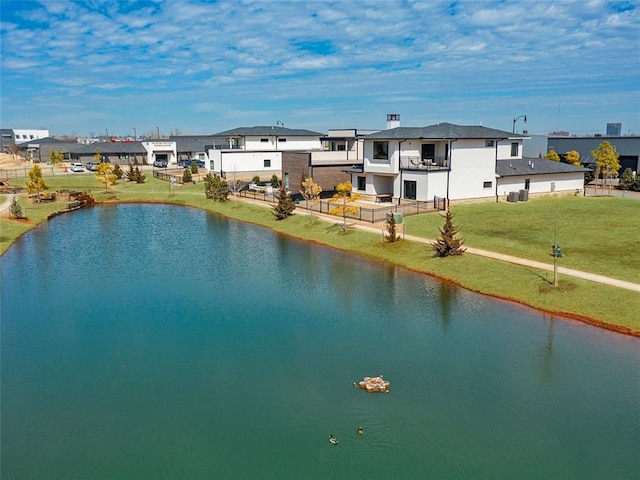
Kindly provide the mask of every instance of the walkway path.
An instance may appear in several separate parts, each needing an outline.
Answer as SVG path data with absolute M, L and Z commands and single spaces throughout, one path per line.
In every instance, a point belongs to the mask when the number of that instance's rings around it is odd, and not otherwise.
M 640 292 L 640 284 L 621 280 L 601 275 L 558 266 L 557 271 L 561 274 L 633 291 Z M 545 271 L 553 272 L 554 268 L 552 264 L 527 259 L 499 253 L 484 250 L 470 247 L 465 247 L 467 253 L 534 268 Z M 349 225 L 360 230 L 372 232 L 380 235 L 385 227 L 384 224 L 373 225 L 369 224 L 353 223 Z M 434 240 L 421 237 L 409 235 L 405 235 L 404 239 L 415 242 L 428 244 Z M 331 221 L 336 221 L 335 217 L 330 216 L 314 212 L 313 216 L 321 216 L 325 219 Z M 299 211 L 298 213 L 306 214 L 306 212 Z

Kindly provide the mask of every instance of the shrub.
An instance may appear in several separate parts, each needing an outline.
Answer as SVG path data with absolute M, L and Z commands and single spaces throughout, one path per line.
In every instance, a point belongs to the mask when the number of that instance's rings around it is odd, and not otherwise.
M 191 182 L 192 180 L 192 173 L 191 169 L 187 168 L 186 167 L 183 171 L 183 182 L 186 183 Z

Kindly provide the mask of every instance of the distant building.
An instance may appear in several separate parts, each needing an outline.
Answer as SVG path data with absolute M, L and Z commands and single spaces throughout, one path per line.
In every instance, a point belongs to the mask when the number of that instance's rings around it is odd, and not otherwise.
M 606 128 L 606 136 L 620 136 L 621 134 L 622 128 L 622 124 L 620 123 L 607 123 Z

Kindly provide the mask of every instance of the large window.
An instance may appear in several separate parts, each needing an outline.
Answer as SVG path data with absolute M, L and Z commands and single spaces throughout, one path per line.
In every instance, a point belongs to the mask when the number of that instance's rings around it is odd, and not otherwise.
M 364 176 L 358 176 L 357 179 L 357 190 L 361 191 L 365 191 L 366 189 L 366 177 Z
M 388 141 L 373 141 L 373 159 L 381 159 L 388 160 Z
M 513 142 L 512 144 L 511 142 L 511 156 L 513 157 L 517 157 L 518 155 L 519 149 L 519 145 L 517 142 Z

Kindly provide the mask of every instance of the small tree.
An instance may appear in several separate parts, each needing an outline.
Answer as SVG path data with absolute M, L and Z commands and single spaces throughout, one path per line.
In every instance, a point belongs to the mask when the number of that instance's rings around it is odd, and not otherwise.
M 566 152 L 565 157 L 566 161 L 570 164 L 576 166 L 581 166 L 580 159 L 580 153 L 574 150 L 570 151 Z
M 35 164 L 28 172 L 29 179 L 26 183 L 27 192 L 30 194 L 36 194 L 38 203 L 40 199 L 41 192 L 47 190 L 48 187 L 42 175 L 42 172 L 39 165 Z
M 192 173 L 190 168 L 185 168 L 183 171 L 183 181 L 184 183 L 188 183 L 192 181 Z
M 95 175 L 100 183 L 104 184 L 106 190 L 109 190 L 110 186 L 114 185 L 117 180 L 117 176 L 113 172 L 113 168 L 111 164 L 107 163 L 99 163 L 96 167 Z
M 125 175 L 128 181 L 135 182 L 140 184 L 145 182 L 146 178 L 146 174 L 143 174 L 140 169 L 136 159 L 135 165 L 129 162 L 128 170 Z
M 454 226 L 452 220 L 454 216 L 450 209 L 447 209 L 445 215 L 440 215 L 445 218 L 445 222 L 443 228 L 439 228 L 440 236 L 435 241 L 431 243 L 431 246 L 438 256 L 443 257 L 458 255 L 461 255 L 467 250 L 461 247 L 464 243 L 464 239 L 457 238 L 457 236 L 459 229 Z
M 619 156 L 614 145 L 607 141 L 603 141 L 597 148 L 597 149 L 591 152 L 592 156 L 596 159 L 596 179 L 602 174 L 606 184 L 610 186 L 609 179 L 617 174 L 621 166 L 618 160 Z
M 328 213 L 334 215 L 338 215 L 343 217 L 343 223 L 342 228 L 345 232 L 347 228 L 346 215 L 358 215 L 360 208 L 350 204 L 356 201 L 360 198 L 360 195 L 352 192 L 352 185 L 350 181 L 338 184 L 336 192 L 329 201 L 331 203 L 338 203 L 335 207 L 329 209 Z
M 61 151 L 56 152 L 55 150 L 51 150 L 49 158 L 50 159 L 50 163 L 53 167 L 57 167 L 61 165 L 63 163 L 64 157 L 64 153 Z
M 192 174 L 198 174 L 198 166 L 194 159 L 191 163 L 190 168 Z
M 559 155 L 555 152 L 556 151 L 552 149 L 543 157 L 546 159 L 558 162 L 560 159 Z
M 620 177 L 619 184 L 619 188 L 625 191 L 628 190 L 633 190 L 634 183 L 635 181 L 632 170 L 629 168 L 625 169 Z
M 204 178 L 204 185 L 205 195 L 207 199 L 211 199 L 215 201 L 224 203 L 224 202 L 228 201 L 228 197 L 229 191 L 227 182 L 217 174 L 213 175 L 209 172 Z
M 397 224 L 395 219 L 395 215 L 392 213 L 388 214 L 389 218 L 387 222 L 387 235 L 385 238 L 385 242 L 392 243 L 397 241 L 401 239 L 400 238 L 397 233 Z
M 277 176 L 275 174 L 273 175 L 272 176 L 270 182 L 272 187 L 274 188 L 278 188 L 280 185 L 280 183 Z
M 286 190 L 283 185 L 278 191 L 276 196 L 277 202 L 272 208 L 272 213 L 276 218 L 276 220 L 283 220 L 292 215 L 292 214 L 295 209 L 295 204 L 292 198 L 288 195 Z
M 9 207 L 9 211 L 10 217 L 18 219 L 22 219 L 25 218 L 23 212 L 23 210 L 21 206 L 18 202 L 16 196 L 14 195 L 11 203 Z
M 121 180 L 124 175 L 124 173 L 120 166 L 116 163 L 113 168 L 113 174 L 116 175 L 116 178 Z
M 256 175 L 252 178 L 252 183 L 259 185 L 261 182 L 260 176 Z
M 306 202 L 306 208 L 308 208 L 309 201 L 316 201 L 319 197 L 322 191 L 321 186 L 314 182 L 312 178 L 310 177 L 304 180 L 301 185 L 300 193 Z

